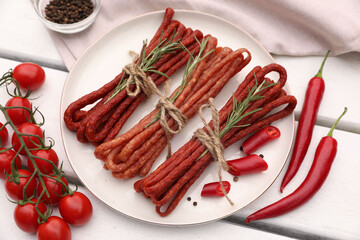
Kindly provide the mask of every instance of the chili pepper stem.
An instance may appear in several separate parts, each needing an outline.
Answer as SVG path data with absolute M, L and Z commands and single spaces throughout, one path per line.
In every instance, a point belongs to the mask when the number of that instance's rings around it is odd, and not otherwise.
M 347 111 L 347 107 L 345 107 L 343 113 L 340 115 L 331 128 L 327 136 L 330 137 L 332 137 L 332 134 L 337 125 L 340 120 L 345 114 Z
M 317 74 L 314 76 L 317 77 L 322 78 L 322 71 L 325 63 L 331 51 L 332 50 L 328 50 L 326 55 Z

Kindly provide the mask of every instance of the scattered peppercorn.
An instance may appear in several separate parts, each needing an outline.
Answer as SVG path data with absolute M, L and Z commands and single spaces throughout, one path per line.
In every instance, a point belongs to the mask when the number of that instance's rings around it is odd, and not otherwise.
M 234 182 L 237 182 L 239 179 L 236 175 L 233 179 Z
M 264 155 L 262 154 L 258 155 L 262 158 L 264 158 Z
M 94 6 L 91 0 L 51 0 L 45 8 L 45 18 L 50 21 L 55 23 L 64 24 L 69 24 L 78 22 L 84 19 L 90 15 L 94 11 Z
M 193 206 L 197 206 L 197 202 L 195 202 L 197 201 L 193 202 Z
M 191 201 L 191 197 L 188 197 L 187 200 L 190 201 Z
M 240 151 L 243 151 L 243 147 L 241 145 L 240 147 Z

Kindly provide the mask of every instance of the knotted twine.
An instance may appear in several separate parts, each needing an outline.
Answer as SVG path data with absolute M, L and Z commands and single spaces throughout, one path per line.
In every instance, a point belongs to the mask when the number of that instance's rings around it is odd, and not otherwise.
M 155 84 L 151 78 L 151 77 L 146 75 L 146 74 L 140 66 L 139 56 L 135 52 L 130 52 L 131 55 L 134 55 L 133 62 L 127 65 L 123 69 L 124 73 L 128 75 L 128 77 L 126 80 L 126 90 L 128 95 L 132 97 L 136 96 L 140 93 L 141 89 L 148 98 L 154 93 L 159 96 L 159 100 L 156 107 L 160 108 L 160 124 L 164 131 L 167 139 L 168 152 L 167 157 L 168 158 L 172 155 L 171 146 L 171 136 L 180 132 L 187 123 L 187 118 L 171 101 L 167 96 L 169 94 L 170 86 L 170 79 L 166 81 L 165 89 L 165 93 L 162 95 L 160 91 Z M 171 129 L 168 124 L 166 114 L 167 112 L 173 120 L 174 120 L 178 127 L 176 130 Z M 135 90 L 131 92 L 130 85 L 135 85 Z M 145 50 L 146 43 L 144 43 L 141 53 Z
M 139 59 L 139 55 L 133 51 L 129 51 L 129 55 L 133 56 L 133 62 L 129 64 L 126 65 L 122 70 L 124 73 L 128 75 L 128 77 L 126 80 L 126 90 L 128 95 L 132 97 L 136 97 L 140 92 L 142 90 L 147 97 L 148 98 L 150 98 L 153 93 L 157 88 L 150 76 L 147 76 L 145 72 L 141 69 L 140 65 L 141 61 Z M 140 54 L 142 55 L 143 52 L 146 46 L 146 43 L 143 43 L 143 46 Z M 135 85 L 135 88 L 132 92 L 130 88 L 131 85 Z
M 218 162 L 219 167 L 218 174 L 220 185 L 223 193 L 226 198 L 231 205 L 235 205 L 228 196 L 224 188 L 222 181 L 222 170 L 226 171 L 228 170 L 228 166 L 225 160 L 224 155 L 224 147 L 221 142 L 220 137 L 220 130 L 219 112 L 215 107 L 213 103 L 214 98 L 210 98 L 208 104 L 205 104 L 200 107 L 199 112 L 200 117 L 207 131 L 207 133 L 204 129 L 200 128 L 195 131 L 194 136 L 196 138 L 205 146 L 210 153 L 214 160 Z M 203 108 L 209 108 L 211 109 L 213 125 L 214 129 L 213 131 L 211 128 L 205 119 L 203 115 Z

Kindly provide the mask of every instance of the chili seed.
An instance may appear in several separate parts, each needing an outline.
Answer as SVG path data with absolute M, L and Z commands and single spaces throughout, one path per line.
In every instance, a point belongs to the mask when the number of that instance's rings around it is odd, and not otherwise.
M 45 18 L 50 21 L 56 23 L 63 24 L 79 22 L 89 16 L 94 10 L 94 6 L 91 0 L 51 0 L 45 8 Z

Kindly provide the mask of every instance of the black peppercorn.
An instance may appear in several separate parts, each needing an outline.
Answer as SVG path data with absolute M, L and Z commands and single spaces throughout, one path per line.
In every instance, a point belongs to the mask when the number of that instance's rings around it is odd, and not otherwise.
M 45 8 L 45 18 L 50 21 L 56 23 L 62 24 L 75 23 L 80 21 L 84 19 L 90 15 L 94 11 L 94 6 L 91 0 L 51 0 Z

